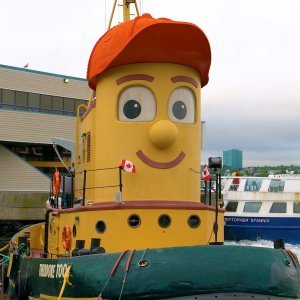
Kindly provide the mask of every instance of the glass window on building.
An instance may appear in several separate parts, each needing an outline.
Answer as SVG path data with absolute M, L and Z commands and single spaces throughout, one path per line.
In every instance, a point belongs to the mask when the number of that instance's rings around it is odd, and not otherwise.
M 293 203 L 293 212 L 296 213 L 300 213 L 300 203 Z
M 66 113 L 69 114 L 74 114 L 74 108 L 75 100 L 70 98 L 64 98 L 64 111 L 68 112 Z
M 53 111 L 54 109 L 53 113 L 56 114 L 64 114 L 63 109 L 64 111 L 64 102 L 63 97 L 53 96 Z
M 26 110 L 27 112 L 28 99 L 27 101 L 28 96 L 26 92 L 16 91 L 15 94 L 15 103 L 17 110 Z
M 243 211 L 244 212 L 258 213 L 262 205 L 262 203 L 260 202 L 245 202 L 244 208 Z
M 81 100 L 75 100 L 75 113 L 77 113 L 77 107 L 82 104 L 87 105 L 87 102 L 89 101 Z
M 273 203 L 270 210 L 270 213 L 286 213 L 286 203 Z
M 52 96 L 46 95 L 41 95 L 40 104 L 40 111 L 45 112 L 50 112 L 50 111 L 52 108 Z
M 2 92 L 2 107 L 7 108 L 14 108 L 15 94 L 15 92 L 11 90 L 3 89 Z
M 262 179 L 247 179 L 245 186 L 245 191 L 259 191 L 261 187 L 262 183 Z
M 229 201 L 226 206 L 225 211 L 230 212 L 236 212 L 238 204 L 238 202 L 236 201 Z
M 28 105 L 29 109 L 27 110 L 34 111 L 39 111 L 40 107 L 40 94 L 32 93 L 28 93 Z
M 1 108 L 2 100 L 2 89 L 0 87 L 0 106 Z

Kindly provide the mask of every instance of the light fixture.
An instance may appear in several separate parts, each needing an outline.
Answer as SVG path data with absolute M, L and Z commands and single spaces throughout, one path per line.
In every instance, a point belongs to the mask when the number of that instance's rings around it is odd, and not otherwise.
M 218 169 L 222 167 L 222 158 L 220 157 L 209 157 L 209 162 L 208 160 L 209 168 L 214 168 Z
M 64 78 L 64 83 L 68 83 L 69 81 L 69 79 L 68 78 Z

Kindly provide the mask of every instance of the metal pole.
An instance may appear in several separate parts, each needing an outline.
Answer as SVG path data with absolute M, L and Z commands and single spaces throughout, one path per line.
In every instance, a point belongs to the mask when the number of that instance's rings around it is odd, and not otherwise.
M 216 173 L 216 186 L 215 195 L 216 197 L 215 202 L 216 200 L 215 207 L 215 222 L 214 226 L 215 238 L 215 243 L 217 243 L 218 227 L 218 204 L 219 188 L 219 175 L 217 170 Z
M 84 170 L 83 186 L 83 201 L 82 202 L 84 207 L 85 203 L 85 199 L 86 187 L 86 170 Z
M 122 193 L 122 185 L 123 187 L 122 182 L 122 168 L 123 167 L 119 166 L 119 183 L 120 193 Z
M 209 204 L 211 207 L 211 187 L 212 181 L 210 178 L 209 183 Z

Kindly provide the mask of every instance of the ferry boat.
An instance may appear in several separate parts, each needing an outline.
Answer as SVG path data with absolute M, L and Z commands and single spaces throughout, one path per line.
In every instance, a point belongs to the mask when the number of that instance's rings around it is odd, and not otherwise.
M 208 39 L 199 27 L 191 23 L 175 21 L 166 18 L 156 19 L 147 14 L 129 20 L 131 6 L 137 7 L 135 1 L 123 0 L 125 21 L 107 31 L 96 44 L 91 54 L 88 66 L 87 78 L 92 91 L 89 103 L 78 108 L 77 114 L 75 171 L 71 176 L 62 178 L 57 170 L 53 179 L 53 191 L 50 196 L 44 223 L 29 227 L 15 235 L 9 245 L 10 259 L 7 274 L 9 278 L 8 297 L 16 299 L 146 299 L 229 299 L 233 298 L 254 299 L 294 299 L 300 297 L 300 268 L 296 256 L 288 250 L 223 245 L 224 237 L 224 209 L 218 206 L 219 200 L 214 206 L 200 202 L 200 90 L 207 84 L 211 55 Z
M 300 244 L 300 175 L 287 174 L 281 175 L 271 175 L 268 177 L 239 177 L 235 179 L 234 177 L 223 177 L 223 188 L 222 192 L 225 205 L 225 240 L 260 240 L 258 239 L 273 240 L 282 239 L 285 243 Z M 233 182 L 238 179 L 238 183 Z

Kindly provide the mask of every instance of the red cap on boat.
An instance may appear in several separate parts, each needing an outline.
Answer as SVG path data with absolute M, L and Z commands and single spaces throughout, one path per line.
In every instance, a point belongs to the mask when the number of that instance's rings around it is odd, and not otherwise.
M 94 90 L 96 89 L 96 80 L 97 76 L 110 68 L 135 63 L 173 63 L 185 65 L 195 69 L 200 73 L 202 87 L 208 83 L 208 76 L 211 60 L 211 55 L 209 41 L 201 29 L 197 26 L 191 23 L 174 21 L 169 19 L 162 18 L 156 19 L 147 13 L 132 20 L 120 24 L 107 31 L 97 42 L 90 56 L 87 73 L 87 79 L 90 87 Z

